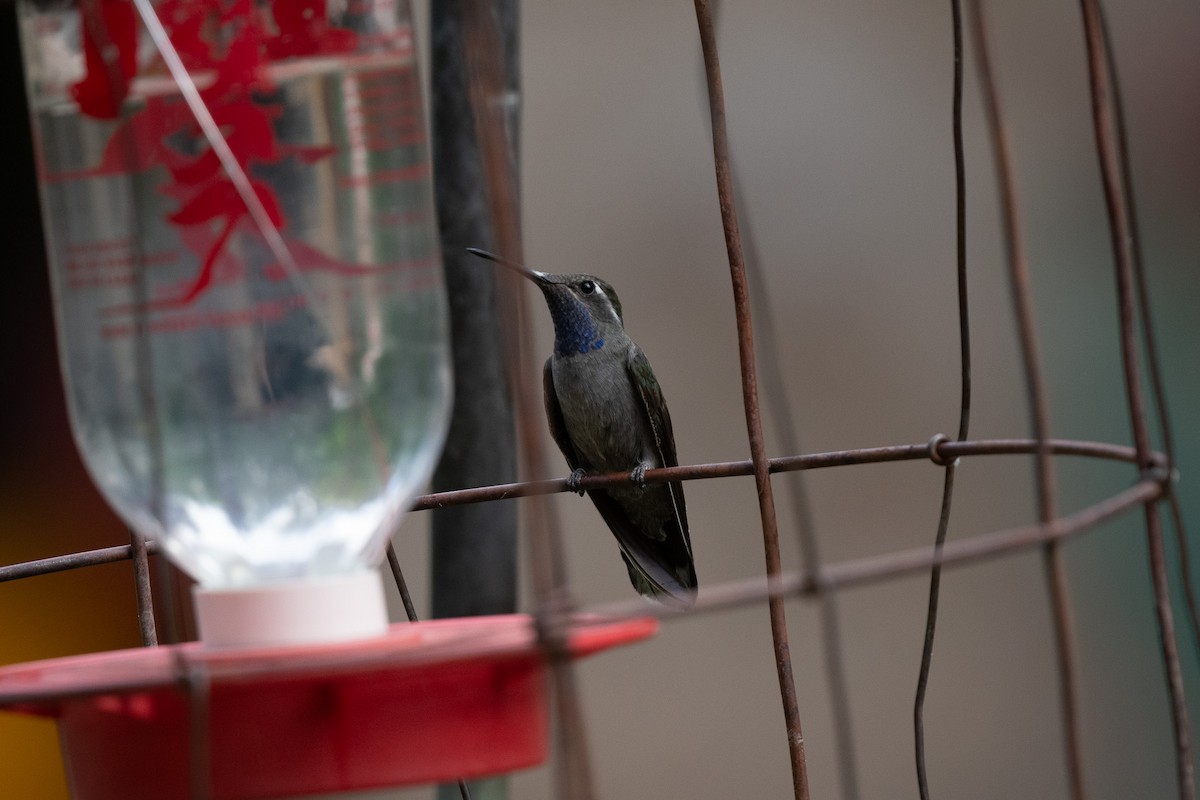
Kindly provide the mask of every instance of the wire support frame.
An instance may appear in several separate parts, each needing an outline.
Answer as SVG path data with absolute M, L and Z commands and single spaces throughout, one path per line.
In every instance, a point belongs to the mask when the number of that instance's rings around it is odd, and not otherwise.
M 1151 453 L 1151 468 L 1143 479 L 1126 490 L 1081 511 L 1042 524 L 978 535 L 945 544 L 939 559 L 931 547 L 854 559 L 823 567 L 806 577 L 801 573 L 783 573 L 776 583 L 762 582 L 762 590 L 746 600 L 753 603 L 778 594 L 814 596 L 844 588 L 891 579 L 939 564 L 950 565 L 1005 554 L 1082 533 L 1135 506 L 1151 504 L 1168 495 L 1172 480 L 1162 453 Z M 770 458 L 767 466 L 772 473 L 929 459 L 935 466 L 963 457 L 1035 454 L 1039 443 L 1030 439 L 1000 439 L 951 441 L 940 435 L 923 444 L 895 445 Z M 493 485 L 421 495 L 413 504 L 413 511 L 514 498 L 570 492 L 566 478 Z M 0 583 L 131 559 L 132 546 L 120 545 L 0 566 Z M 645 474 L 646 484 L 750 476 L 754 468 L 752 461 L 744 460 L 648 469 Z M 1052 439 L 1044 443 L 1053 455 L 1106 460 L 1136 464 L 1139 456 L 1133 447 L 1093 441 Z M 688 614 L 662 611 L 663 618 L 685 617 L 715 607 L 724 607 L 725 601 L 716 599 L 748 585 L 746 581 L 720 583 L 705 591 Z M 591 489 L 628 484 L 627 472 L 585 475 L 579 482 L 580 488 Z M 589 608 L 588 613 L 619 613 L 624 604 Z M 638 601 L 630 605 L 638 615 L 654 614 L 656 609 Z M 156 541 L 146 543 L 150 554 L 160 553 Z
M 918 547 L 838 562 L 813 570 L 784 572 L 772 578 L 757 577 L 719 583 L 705 589 L 686 613 L 647 603 L 640 599 L 595 605 L 562 613 L 561 624 L 586 625 L 650 616 L 673 622 L 759 603 L 771 598 L 794 598 L 810 599 L 925 572 L 934 566 L 955 567 L 1015 554 L 1081 535 L 1138 508 L 1156 504 L 1168 494 L 1172 479 L 1158 457 L 1155 467 L 1126 489 L 1075 512 L 1049 521 L 979 534 L 950 541 L 940 548 Z M 910 445 L 771 459 L 773 471 L 922 459 L 931 452 L 929 445 Z M 130 544 L 0 567 L 0 582 L 126 560 L 132 556 Z M 941 441 L 937 448 L 941 458 L 1004 454 L 1032 455 L 1037 445 L 1028 439 L 955 442 Z M 693 480 L 751 474 L 749 462 L 727 462 L 646 471 L 647 484 L 673 480 Z M 1051 453 L 1133 463 L 1137 455 L 1131 447 L 1073 440 L 1049 440 Z M 543 495 L 567 490 L 564 481 L 536 481 L 424 496 L 426 509 L 440 502 L 452 505 L 488 501 L 465 493 L 516 487 Z M 585 477 L 585 482 L 608 486 L 629 479 L 625 473 Z M 117 684 L 96 690 L 100 693 L 128 688 Z M 150 551 L 158 552 L 152 541 Z

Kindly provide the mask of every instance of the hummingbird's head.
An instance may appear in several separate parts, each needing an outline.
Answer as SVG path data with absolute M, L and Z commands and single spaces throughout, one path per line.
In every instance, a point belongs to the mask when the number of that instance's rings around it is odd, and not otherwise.
M 615 335 L 623 332 L 623 320 L 621 303 L 615 289 L 607 282 L 594 276 L 583 274 L 557 275 L 528 269 L 481 250 L 468 248 L 471 253 L 509 268 L 535 283 L 545 298 L 555 326 L 555 351 L 560 356 L 566 357 L 601 349 Z

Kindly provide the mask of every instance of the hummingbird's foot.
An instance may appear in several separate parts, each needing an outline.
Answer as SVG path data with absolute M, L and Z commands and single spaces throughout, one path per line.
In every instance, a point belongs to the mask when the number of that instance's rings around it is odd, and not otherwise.
M 633 484 L 637 486 L 640 490 L 644 490 L 646 487 L 645 473 L 648 466 L 644 463 L 640 463 L 630 472 L 630 479 Z
M 578 486 L 586 471 L 581 468 L 576 468 L 571 473 L 566 480 L 566 486 L 569 491 L 574 492 L 583 497 L 585 491 Z

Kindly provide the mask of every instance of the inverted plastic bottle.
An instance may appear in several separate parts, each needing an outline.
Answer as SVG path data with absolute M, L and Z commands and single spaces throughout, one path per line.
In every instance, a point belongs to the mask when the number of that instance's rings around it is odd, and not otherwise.
M 387 623 L 377 571 L 389 534 L 431 471 L 443 442 L 450 400 L 445 301 L 430 185 L 430 167 L 408 5 L 403 2 L 296 0 L 241 4 L 204 0 L 161 0 L 152 6 L 253 195 L 248 199 L 200 125 L 132 1 L 94 0 L 79 4 L 23 0 L 19 10 L 63 374 L 75 439 L 94 481 L 120 514 L 201 585 L 197 597 L 201 637 L 211 645 L 264 644 L 353 638 L 381 632 Z M 280 237 L 274 244 L 260 223 L 264 214 Z

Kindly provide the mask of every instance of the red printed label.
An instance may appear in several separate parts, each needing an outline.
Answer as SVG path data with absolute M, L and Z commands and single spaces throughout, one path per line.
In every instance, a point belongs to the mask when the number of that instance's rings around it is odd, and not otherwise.
M 299 165 L 315 166 L 338 153 L 336 146 L 282 142 L 276 130 L 285 109 L 276 81 L 294 59 L 354 59 L 361 42 L 358 33 L 330 25 L 325 0 L 276 0 L 267 4 L 245 0 L 165 0 L 155 5 L 159 18 L 236 161 L 273 226 L 280 231 L 299 270 L 351 275 L 392 271 L 404 265 L 350 264 L 300 240 L 288 238 L 289 219 L 275 185 L 260 176 L 290 160 Z M 147 311 L 164 312 L 188 307 L 214 286 L 244 277 L 246 266 L 228 246 L 236 230 L 255 230 L 246 204 L 180 94 L 147 93 L 113 130 L 94 168 L 45 176 L 54 183 L 164 169 L 169 177 L 155 188 L 165 199 L 163 217 L 176 230 L 179 245 L 141 253 L 130 240 L 69 247 L 65 258 L 69 289 L 131 285 L 135 270 L 178 263 L 183 252 L 192 253 L 197 267 L 186 280 L 154 281 Z M 140 22 L 130 0 L 83 0 L 79 3 L 85 60 L 85 76 L 70 88 L 82 114 L 97 119 L 118 118 L 138 77 L 165 80 L 168 74 L 160 56 L 137 68 Z M 416 73 L 392 68 L 358 78 L 355 114 L 347 114 L 350 145 L 369 154 L 425 142 Z M 404 181 L 429 180 L 428 165 L 424 163 L 349 171 L 336 181 L 336 190 L 349 191 Z M 135 310 L 130 303 L 105 308 L 104 317 L 112 321 L 104 335 L 118 335 L 127 325 L 115 322 Z M 244 312 L 264 318 L 291 309 L 296 301 L 272 301 Z M 257 267 L 269 281 L 282 281 L 290 277 L 280 264 L 273 262 Z M 392 48 L 412 46 L 406 26 L 390 35 Z M 181 151 L 180 140 L 191 144 Z

